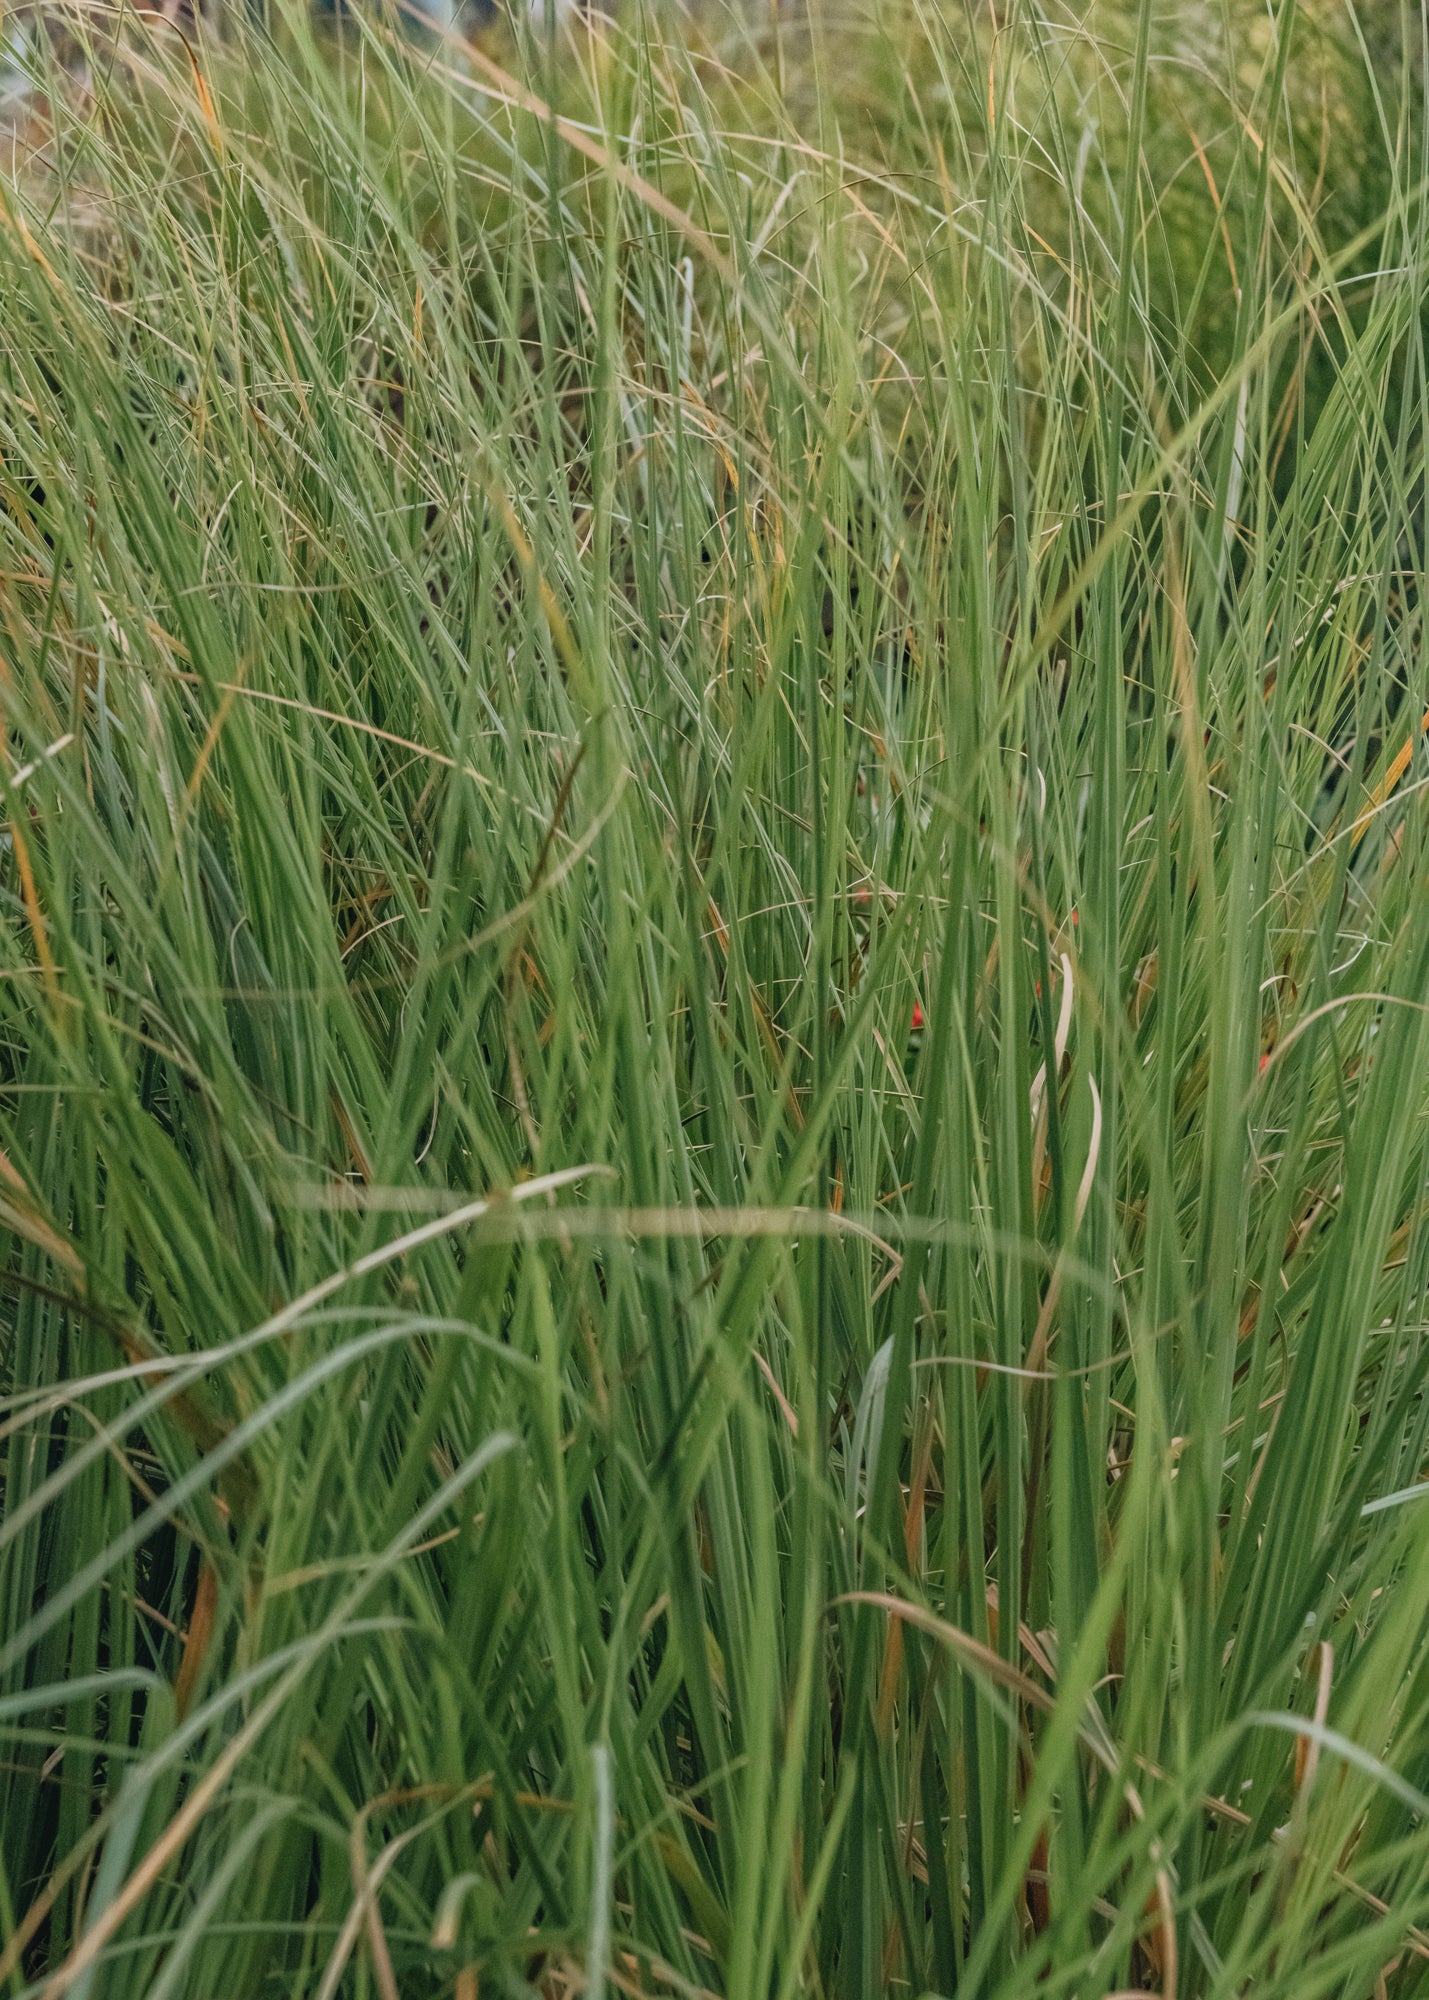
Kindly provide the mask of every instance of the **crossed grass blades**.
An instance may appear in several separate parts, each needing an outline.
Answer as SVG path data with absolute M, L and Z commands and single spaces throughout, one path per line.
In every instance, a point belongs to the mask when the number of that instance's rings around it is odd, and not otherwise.
M 1429 960 L 1423 605 L 1426 220 L 1419 25 L 1228 12 L 937 14 L 912 4 L 836 18 L 575 25 L 554 43 L 415 41 L 373 16 L 192 27 L 86 10 L 32 81 L 0 194 L 0 690 L 4 719 L 0 1062 L 4 1491 L 0 1546 L 0 1979 L 15 2000 L 407 1995 L 1404 1995 L 1429 1990 L 1429 1538 L 1423 1509 Z

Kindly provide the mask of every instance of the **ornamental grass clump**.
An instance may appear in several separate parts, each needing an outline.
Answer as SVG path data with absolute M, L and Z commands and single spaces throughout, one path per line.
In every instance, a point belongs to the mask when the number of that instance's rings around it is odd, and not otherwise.
M 1152 8 L 943 17 L 905 0 L 872 14 L 570 22 L 557 37 L 415 38 L 373 14 L 187 25 L 88 5 L 69 20 L 76 62 L 39 43 L 0 198 L 0 1991 L 59 2000 L 538 1996 L 1404 1996 L 1429 1991 L 1429 875 L 1423 574 L 1428 250 L 1419 33 L 1227 9 L 1215 35 Z

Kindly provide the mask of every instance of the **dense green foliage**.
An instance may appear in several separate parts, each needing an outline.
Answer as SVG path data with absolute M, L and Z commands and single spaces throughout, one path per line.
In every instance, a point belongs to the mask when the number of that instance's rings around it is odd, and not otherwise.
M 504 55 L 292 20 L 188 40 L 160 23 L 78 16 L 84 70 L 42 79 L 0 188 L 0 1227 L 0 1991 L 87 2000 L 515 1994 L 1364 1996 L 1429 1992 L 1429 1362 L 1429 670 L 1422 645 L 1429 261 L 1417 25 L 1194 7 L 936 16 L 912 0 L 875 18 L 581 27 Z

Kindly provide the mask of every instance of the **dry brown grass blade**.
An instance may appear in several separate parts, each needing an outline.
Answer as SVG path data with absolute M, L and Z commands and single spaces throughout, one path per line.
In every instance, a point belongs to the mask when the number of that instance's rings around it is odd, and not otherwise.
M 1321 1744 L 1319 1736 L 1299 1735 L 1295 1744 L 1295 1783 L 1297 1794 L 1307 1798 L 1318 1767 Z M 1318 1678 L 1313 1720 L 1319 1728 L 1323 1728 L 1327 1719 L 1334 1663 L 1334 1649 L 1328 1642 L 1322 1641 L 1318 1646 Z
M 919 1606 L 889 1593 L 865 1591 L 844 1592 L 830 1601 L 832 1606 L 844 1604 L 864 1604 L 884 1611 L 891 1617 L 912 1625 L 945 1646 L 969 1665 L 1043 1713 L 1054 1712 L 1055 1699 L 992 1648 Z
M 547 102 L 525 86 L 475 44 L 457 37 L 464 62 L 485 79 L 492 93 L 511 108 L 520 109 L 549 126 L 565 144 L 609 174 L 649 210 L 671 224 L 695 252 L 731 286 L 738 282 L 734 263 L 697 222 L 651 182 L 628 166 L 579 126 L 557 113 Z M 453 82 L 467 82 L 458 70 L 447 68 L 443 71 Z
M 181 1722 L 187 1713 L 199 1681 L 212 1637 L 218 1601 L 218 1579 L 212 1564 L 205 1559 L 201 1565 L 174 1693 L 176 1715 Z

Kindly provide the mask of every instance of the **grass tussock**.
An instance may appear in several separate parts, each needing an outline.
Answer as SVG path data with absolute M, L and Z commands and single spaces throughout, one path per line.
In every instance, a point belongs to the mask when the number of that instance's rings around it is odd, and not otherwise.
M 87 8 L 70 27 L 83 64 L 39 72 L 0 185 L 0 1387 L 0 1991 L 60 2000 L 523 1995 L 1387 1996 L 1429 1992 L 1429 1348 L 1429 890 L 1424 619 L 1426 171 L 1419 26 L 1286 6 L 945 14 L 905 0 L 872 15 L 580 26 L 557 43 L 412 43 L 370 17 L 197 32 Z

